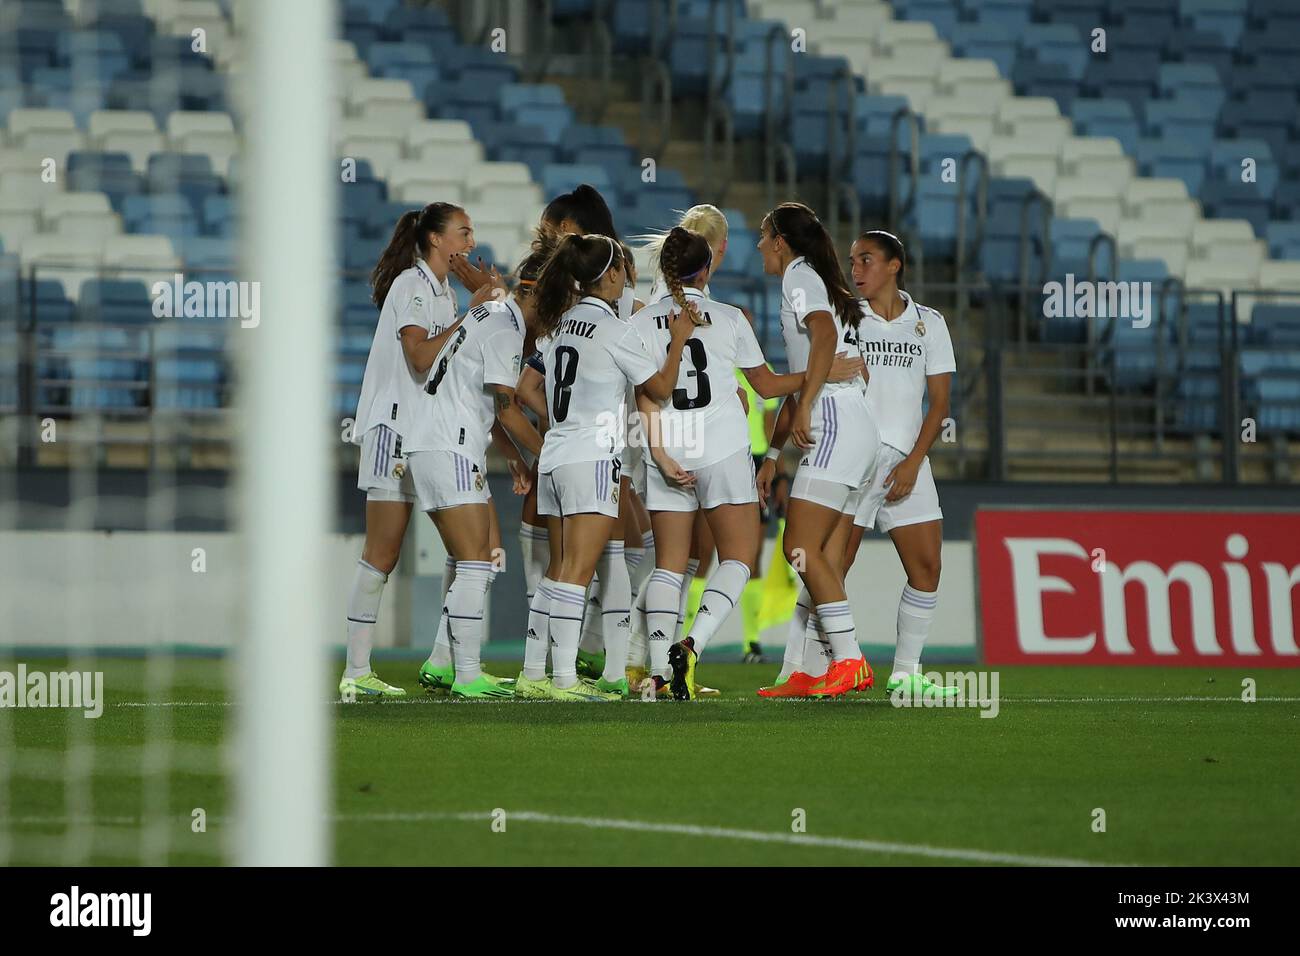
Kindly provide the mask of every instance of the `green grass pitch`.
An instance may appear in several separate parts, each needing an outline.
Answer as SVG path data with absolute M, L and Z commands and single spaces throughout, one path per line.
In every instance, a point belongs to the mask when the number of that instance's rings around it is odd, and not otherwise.
M 409 690 L 409 702 L 333 704 L 334 861 L 341 864 L 755 864 L 838 865 L 1074 862 L 1162 865 L 1294 865 L 1300 862 L 1300 816 L 1295 813 L 1299 769 L 1300 671 L 1002 667 L 998 717 L 981 718 L 977 709 L 894 708 L 879 690 L 832 701 L 762 701 L 752 691 L 778 668 L 705 661 L 699 679 L 724 691 L 719 700 L 589 705 L 522 702 L 460 703 L 419 690 L 412 661 L 386 660 L 379 673 Z M 3 710 L 0 744 L 14 753 L 0 834 L 10 836 L 10 863 L 49 862 L 32 854 L 66 832 L 69 808 L 89 807 L 93 817 L 91 863 L 128 863 L 144 810 L 141 761 L 148 722 L 180 746 L 181 764 L 166 779 L 168 861 L 177 864 L 222 862 L 231 803 L 219 748 L 234 716 L 224 660 L 179 658 L 168 697 L 183 706 L 144 707 L 145 662 L 103 658 L 107 703 L 103 717 L 74 729 L 96 748 L 89 789 L 77 795 L 63 781 L 71 718 L 58 710 Z M 200 806 L 208 815 L 207 833 L 192 833 L 190 812 Z M 1255 703 L 1241 701 L 1246 676 L 1257 682 Z M 61 669 L 62 660 L 27 661 L 29 669 Z M 504 832 L 494 831 L 492 811 L 504 809 Z M 1093 832 L 1097 808 L 1105 811 L 1105 833 Z M 512 661 L 489 664 L 496 673 L 513 674 Z M 801 810 L 806 832 L 792 832 Z

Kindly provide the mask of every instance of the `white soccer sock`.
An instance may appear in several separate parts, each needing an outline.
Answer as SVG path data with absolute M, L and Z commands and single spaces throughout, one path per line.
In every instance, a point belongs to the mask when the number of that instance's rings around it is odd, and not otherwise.
M 612 541 L 606 544 L 597 565 L 600 584 L 601 625 L 605 652 L 605 663 L 602 676 L 608 682 L 616 682 L 624 679 L 627 662 L 630 633 L 631 594 L 626 562 L 624 544 L 620 541 Z
M 354 678 L 364 676 L 371 671 L 370 655 L 373 644 L 373 634 L 381 602 L 383 590 L 388 576 L 363 560 L 358 560 L 347 609 L 347 660 L 344 677 Z
M 625 547 L 624 555 L 630 582 L 645 557 L 645 548 L 638 545 L 633 547 Z
M 631 633 L 628 652 L 628 667 L 646 667 L 648 651 L 648 628 L 645 614 L 649 575 L 648 573 L 637 589 L 631 617 Z
M 721 562 L 709 579 L 701 598 L 701 603 L 690 633 L 696 655 L 700 656 L 713 636 L 735 608 L 750 577 L 750 569 L 745 563 L 733 560 L 726 560 Z
M 891 678 L 909 676 L 920 672 L 920 661 L 924 645 L 928 636 L 937 605 L 937 592 L 923 592 L 905 584 L 900 600 L 897 617 L 897 643 Z
M 569 688 L 577 684 L 576 659 L 584 608 L 586 588 L 575 584 L 556 582 L 549 586 L 551 596 L 550 631 L 554 644 L 552 655 L 552 678 L 556 687 Z
M 690 586 L 697 574 L 700 564 L 700 559 L 688 559 L 686 570 L 682 583 L 680 596 L 678 616 L 672 642 L 680 640 L 684 636 L 680 633 L 684 625 L 687 607 L 689 602 Z
M 599 571 L 594 575 L 586 593 L 584 612 L 579 649 L 587 653 L 598 654 L 604 649 L 604 635 L 602 629 L 602 606 L 599 576 Z M 597 567 L 601 567 L 599 561 Z
M 455 683 L 463 685 L 471 683 L 481 676 L 480 655 L 486 594 L 490 582 L 492 567 L 488 561 L 463 561 L 457 563 L 456 576 L 447 596 L 444 617 L 448 619 L 448 636 L 455 649 Z
M 820 621 L 820 629 L 830 643 L 834 661 L 862 658 L 862 652 L 857 642 L 854 621 L 848 600 L 817 605 L 815 609 Z
M 813 677 L 821 677 L 825 675 L 833 658 L 830 643 L 821 631 L 820 621 L 816 612 L 811 612 L 807 618 L 804 637 L 803 663 L 799 669 Z
M 549 562 L 549 533 L 547 528 L 540 528 L 521 522 L 519 535 L 526 585 L 527 596 L 530 601 L 544 575 Z
M 789 678 L 792 673 L 802 670 L 805 660 L 805 633 L 812 606 L 812 601 L 806 587 L 801 587 L 788 629 L 782 668 L 778 680 L 782 681 Z
M 550 643 L 549 612 L 551 604 L 551 589 L 554 585 L 553 581 L 543 575 L 530 602 L 526 637 L 523 676 L 530 680 L 543 680 L 546 676 L 546 660 Z
M 456 560 L 449 554 L 446 559 L 442 581 L 442 592 L 439 619 L 434 646 L 428 659 L 428 663 L 437 667 L 445 667 L 453 663 L 445 610 L 447 597 L 456 575 Z
M 646 616 L 649 633 L 648 641 L 651 673 L 667 678 L 670 672 L 669 659 L 669 650 L 673 641 L 681 606 L 681 595 L 685 580 L 685 576 L 657 568 L 651 575 L 647 583 Z
M 641 548 L 643 552 L 641 556 L 641 563 L 637 565 L 636 574 L 632 575 L 632 591 L 641 591 L 641 585 L 646 583 L 646 579 L 650 577 L 650 572 L 654 570 L 654 531 L 646 531 L 641 537 Z

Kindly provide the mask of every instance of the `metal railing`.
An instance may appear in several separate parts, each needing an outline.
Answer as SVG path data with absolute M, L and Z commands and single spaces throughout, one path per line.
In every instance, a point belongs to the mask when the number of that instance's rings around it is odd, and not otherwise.
M 735 167 L 735 142 L 733 114 L 727 99 L 735 74 L 735 4 L 729 0 L 711 0 L 709 12 L 710 29 L 707 46 L 706 65 L 707 74 L 705 128 L 703 151 L 703 190 L 718 205 L 723 204 Z M 716 30 L 718 5 L 725 1 L 725 26 L 721 44 L 725 67 L 719 76 L 717 68 L 719 37 Z M 717 173 L 714 156 L 716 131 L 720 125 L 723 132 L 722 138 L 724 157 L 720 180 L 715 177 Z
M 857 236 L 859 229 L 861 207 L 853 181 L 853 161 L 856 150 L 855 93 L 854 73 L 847 67 L 841 67 L 832 78 L 828 90 L 828 131 L 826 185 L 826 200 L 830 235 L 839 236 L 841 201 L 846 198 L 851 218 L 851 236 Z M 845 142 L 842 156 L 838 154 L 840 149 L 839 136 L 840 123 L 839 92 L 841 86 L 844 90 Z
M 794 87 L 794 74 L 793 59 L 788 55 L 784 56 L 785 68 L 779 78 L 783 84 L 781 108 L 777 109 L 773 101 L 772 83 L 777 77 L 773 53 L 774 45 L 784 48 L 788 36 L 782 26 L 774 24 L 767 34 L 765 45 L 764 106 L 764 133 L 763 138 L 765 197 L 768 209 L 776 206 L 776 182 L 779 168 L 783 168 L 786 174 L 785 196 L 790 197 L 797 195 L 797 170 L 795 153 L 791 145 L 785 139 L 790 129 L 790 116 Z

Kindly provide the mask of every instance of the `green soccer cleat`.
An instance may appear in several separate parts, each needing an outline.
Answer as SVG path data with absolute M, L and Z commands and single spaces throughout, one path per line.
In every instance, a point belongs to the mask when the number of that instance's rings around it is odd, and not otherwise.
M 949 687 L 936 684 L 921 674 L 917 673 L 906 677 L 898 678 L 891 676 L 886 685 L 886 693 L 891 696 L 896 693 L 900 693 L 913 699 L 918 699 L 928 696 L 934 698 L 944 699 L 956 696 L 960 693 L 960 689 L 956 687 Z
M 579 676 L 595 680 L 602 676 L 605 665 L 605 654 L 601 652 L 587 652 L 579 649 L 577 653 L 577 672 Z
M 514 683 L 514 694 L 517 699 L 538 700 L 547 700 L 552 698 L 551 690 L 552 686 L 550 679 L 546 677 L 535 681 L 528 678 L 521 672 Z
M 559 688 L 551 680 L 549 690 L 550 699 L 555 700 L 573 702 L 604 702 L 620 700 L 619 694 L 599 690 L 594 682 L 580 677 L 578 683 L 568 688 Z
M 421 666 L 418 677 L 419 683 L 429 691 L 444 689 L 451 689 L 455 682 L 454 673 L 454 665 L 449 664 L 444 667 L 433 665 L 426 660 Z M 512 689 L 515 683 L 514 679 L 498 677 L 483 671 L 482 676 L 489 681 L 507 689 Z
M 361 677 L 353 678 L 344 677 L 341 681 L 339 687 L 340 697 L 345 700 L 354 700 L 365 697 L 377 699 L 387 697 L 398 698 L 406 696 L 406 690 L 400 687 L 387 684 L 378 677 L 373 670 Z
M 426 660 L 419 669 L 418 678 L 419 684 L 429 691 L 441 689 L 450 689 L 454 683 L 454 666 L 449 664 L 444 667 L 434 665 Z
M 692 700 L 696 698 L 695 669 L 698 658 L 693 648 L 685 642 L 679 642 L 672 645 L 669 651 L 669 662 L 672 669 L 672 677 L 670 681 L 670 688 L 673 699 L 677 701 Z
M 452 697 L 470 700 L 509 699 L 515 696 L 514 691 L 495 682 L 483 674 L 468 684 L 453 683 L 451 690 Z
M 620 698 L 625 699 L 629 696 L 629 683 L 626 677 L 614 682 L 607 681 L 602 677 L 596 680 L 595 685 L 598 690 L 605 693 L 612 693 L 617 694 Z

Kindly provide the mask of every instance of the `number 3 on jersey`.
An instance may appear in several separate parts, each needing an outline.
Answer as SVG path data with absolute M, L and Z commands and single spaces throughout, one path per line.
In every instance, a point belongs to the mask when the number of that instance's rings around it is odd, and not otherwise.
M 693 369 L 687 371 L 687 376 L 696 378 L 696 393 L 692 398 L 684 388 L 675 388 L 672 394 L 672 406 L 678 410 L 689 410 L 708 405 L 711 399 L 711 389 L 708 377 L 705 373 L 707 366 L 707 354 L 703 344 L 699 339 L 691 338 L 684 343 Z
M 555 382 L 552 397 L 552 421 L 561 422 L 566 420 L 568 413 L 572 387 L 576 381 L 579 356 L 578 350 L 570 346 L 558 346 L 555 351 Z

